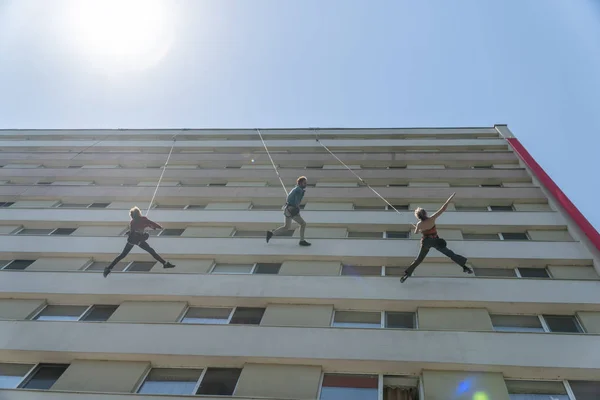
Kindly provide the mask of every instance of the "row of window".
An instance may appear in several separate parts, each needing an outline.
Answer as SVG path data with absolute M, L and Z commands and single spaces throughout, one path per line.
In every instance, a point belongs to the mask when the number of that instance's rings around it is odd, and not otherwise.
M 172 395 L 199 395 L 234 396 L 242 368 L 226 368 L 204 367 L 202 368 L 151 368 L 134 391 L 141 394 Z M 416 380 L 412 383 L 400 376 L 381 375 L 325 373 L 322 377 L 319 393 L 319 400 L 419 400 L 419 392 Z M 584 381 L 578 380 L 550 381 L 505 380 L 506 387 L 510 400 L 597 400 L 600 392 L 600 381 Z M 5 389 L 21 388 L 26 389 L 50 390 L 69 367 L 68 364 L 5 364 L 0 364 L 0 388 Z M 457 392 L 465 391 L 460 383 Z
M 419 164 L 389 165 L 371 165 L 367 164 L 361 165 L 351 165 L 351 169 L 379 169 L 460 169 L 520 169 L 519 164 L 509 164 L 503 161 L 503 164 L 494 165 L 490 164 L 480 164 L 468 166 L 456 166 L 441 164 L 431 164 L 427 165 Z M 158 169 L 163 168 L 164 164 L 153 164 L 142 167 L 129 167 L 116 164 L 110 165 L 80 165 L 58 166 L 49 166 L 29 164 L 9 164 L 4 166 L 0 165 L 0 168 L 13 169 L 37 169 L 41 168 L 54 169 L 113 169 L 117 168 L 140 169 Z M 245 165 L 215 166 L 212 164 L 207 166 L 183 164 L 184 165 L 169 164 L 168 169 L 243 169 L 244 166 L 260 166 L 265 169 L 271 166 L 270 164 L 259 164 L 251 163 Z M 340 169 L 340 165 L 323 165 L 321 164 L 302 167 L 281 165 L 276 166 L 279 169 L 295 169 L 314 170 L 318 169 L 331 170 Z
M 491 314 L 490 316 L 494 330 L 498 332 L 577 333 L 586 333 L 575 315 L 505 315 Z M 331 327 L 349 328 L 418 329 L 417 312 L 359 311 L 335 310 L 331 323 Z M 212 307 L 189 307 L 178 322 L 189 324 L 213 324 L 260 325 L 266 308 L 256 307 L 234 307 L 230 308 Z M 118 305 L 94 305 L 90 306 L 70 305 L 48 305 L 29 319 L 40 321 L 69 321 L 102 322 L 107 321 L 117 309 Z
M 512 212 L 517 210 L 514 205 L 489 205 L 487 206 L 455 205 L 456 211 L 461 212 Z M 410 204 L 392 204 L 392 208 L 388 205 L 358 205 L 351 203 L 347 203 L 351 205 L 353 210 L 366 211 L 394 211 L 394 209 L 400 211 L 410 211 Z M 65 203 L 59 203 L 51 208 L 60 208 L 81 209 L 86 208 L 98 209 L 110 207 L 111 203 L 98 202 L 90 203 L 74 203 L 69 202 Z M 155 209 L 176 210 L 200 210 L 206 208 L 206 204 L 189 204 L 185 205 L 165 204 L 156 204 L 151 208 Z M 283 209 L 281 205 L 272 205 L 252 204 L 248 205 L 248 210 L 274 211 Z M 14 205 L 16 202 L 0 202 L 0 208 L 8 208 Z M 304 209 L 307 204 L 302 204 L 299 208 Z M 340 211 L 348 211 L 341 208 Z M 240 203 L 230 203 L 233 205 Z
M 473 267 L 475 277 L 498 278 L 519 278 L 550 279 L 554 278 L 548 268 L 542 267 L 489 268 Z M 208 272 L 212 274 L 243 275 L 278 275 L 283 263 L 265 263 L 243 264 L 215 263 Z M 406 267 L 390 266 L 365 266 L 343 265 L 340 272 L 340 276 L 367 277 L 385 276 L 398 277 L 403 275 Z M 119 262 L 113 267 L 113 272 L 150 272 L 157 263 L 154 261 L 133 261 L 131 262 Z M 31 259 L 17 259 L 5 261 L 0 260 L 0 270 L 25 270 L 37 260 Z M 103 271 L 110 262 L 92 261 L 81 268 L 86 271 Z M 592 266 L 585 266 L 589 271 L 589 277 L 596 275 Z M 452 264 L 448 264 L 447 268 L 453 268 Z

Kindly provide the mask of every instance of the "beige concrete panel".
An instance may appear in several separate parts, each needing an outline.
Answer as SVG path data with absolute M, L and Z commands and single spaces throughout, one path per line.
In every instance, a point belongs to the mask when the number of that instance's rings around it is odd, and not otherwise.
M 130 393 L 134 391 L 137 385 L 143 376 L 150 367 L 150 363 L 146 362 L 110 361 L 84 360 L 74 360 L 52 387 L 52 390 L 57 390 L 85 392 Z
M 463 238 L 462 231 L 458 229 L 438 229 L 438 235 L 442 238 L 446 239 L 447 240 L 463 240 Z
M 431 214 L 435 212 L 444 205 L 442 204 L 444 203 L 413 203 L 409 204 L 409 210 L 412 211 L 419 207 L 423 208 L 430 214 Z M 455 205 L 451 202 L 448 206 L 446 211 L 456 211 Z
M 544 241 L 551 241 L 570 242 L 575 241 L 568 232 L 567 230 L 558 231 L 556 230 L 550 230 L 546 231 L 540 230 L 529 230 L 528 233 L 531 239 L 531 240 Z
M 246 396 L 255 396 L 263 398 L 286 399 L 316 399 L 319 388 L 321 375 L 321 366 L 315 366 L 287 365 L 279 364 L 246 364 L 242 370 L 234 395 L 237 397 Z
M 214 202 L 206 205 L 205 209 L 208 210 L 246 210 L 250 208 L 251 204 L 250 202 L 222 202 L 216 203 L 218 202 Z
M 564 279 L 587 280 L 600 280 L 600 277 L 596 271 L 593 266 L 562 266 L 550 265 L 546 268 L 548 268 L 553 278 L 558 279 Z
M 341 269 L 341 262 L 325 261 L 286 261 L 282 263 L 279 275 L 308 276 L 339 276 Z
M 314 202 L 308 201 L 304 209 L 308 211 L 313 210 L 325 210 L 329 211 L 344 210 L 348 211 L 353 209 L 354 205 L 350 202 L 329 203 L 327 202 Z
M 177 267 L 168 269 L 163 268 L 162 264 L 158 263 L 151 269 L 151 272 L 168 273 L 186 273 L 207 274 L 214 263 L 214 260 L 171 260 Z
M 154 323 L 172 323 L 177 322 L 183 313 L 187 306 L 187 302 L 161 302 L 157 301 L 139 302 L 130 301 L 132 302 L 123 302 L 112 315 L 107 322 L 131 322 Z
M 359 183 L 353 182 L 317 182 L 315 187 L 340 187 L 338 188 L 345 187 L 357 187 Z
M 41 299 L 0 299 L 0 320 L 24 320 L 42 308 L 46 303 L 46 301 Z
M 167 181 L 163 180 L 159 183 L 161 187 L 166 186 L 172 187 L 177 186 L 179 185 L 179 181 Z M 158 180 L 154 181 L 143 181 L 138 183 L 137 186 L 145 186 L 156 187 Z
M 326 170 L 344 170 L 347 168 L 346 167 L 340 164 L 330 164 L 326 165 L 323 165 L 323 169 Z M 357 169 L 361 169 L 361 165 L 355 164 L 357 165 L 352 165 L 346 164 L 348 167 L 354 170 Z
M 514 207 L 516 211 L 553 211 L 551 207 L 546 203 L 542 204 L 524 204 L 514 203 L 513 206 Z
M 135 206 L 137 206 L 141 208 L 141 204 L 139 206 L 137 201 L 113 201 L 105 208 L 112 209 L 119 209 L 128 210 L 134 207 Z
M 128 229 L 127 227 L 123 226 L 81 226 L 74 231 L 70 236 L 118 236 Z
M 347 237 L 347 228 L 335 228 L 313 227 L 307 225 L 305 233 L 305 238 L 343 238 Z M 300 235 L 300 228 L 298 227 L 292 236 L 298 238 Z
M 475 274 L 465 274 L 462 269 L 463 268 L 452 262 L 441 262 L 437 263 L 433 262 L 424 262 L 418 266 L 413 275 L 413 276 L 428 277 L 450 277 L 473 278 Z M 430 250 L 430 254 L 436 252 L 438 252 L 435 249 Z M 415 252 L 415 258 L 418 253 L 418 248 Z
M 93 181 L 69 181 L 63 180 L 65 181 L 56 181 L 52 183 L 52 185 L 71 186 L 90 185 L 94 183 Z
M 508 391 L 502 373 L 463 372 L 431 371 L 425 370 L 423 373 L 423 387 L 425 400 L 448 400 L 451 394 L 452 400 L 471 400 L 476 399 L 475 393 L 485 393 L 486 399 L 501 400 L 509 400 Z M 468 389 L 461 392 L 457 390 L 461 385 L 462 382 L 472 382 Z
M 45 201 L 43 200 L 22 200 L 14 203 L 10 208 L 48 208 L 56 206 L 60 201 L 54 200 Z
M 89 258 L 40 258 L 26 268 L 29 271 L 75 271 L 81 269 L 92 260 Z
M 440 164 L 418 164 L 420 165 L 412 164 L 408 164 L 407 167 L 407 169 L 445 169 L 445 166 Z
M 446 182 L 409 182 L 408 186 L 411 187 L 450 187 L 450 184 Z
M 523 187 L 523 188 L 527 187 L 531 187 L 538 186 L 531 182 L 505 182 L 501 185 L 506 188 L 519 188 Z
M 522 167 L 517 163 L 515 164 L 493 164 L 493 168 L 500 169 L 521 169 Z
M 272 165 L 267 164 L 263 165 L 257 164 L 251 164 L 249 165 L 243 165 L 242 164 L 241 169 L 270 169 L 268 170 L 272 169 Z
M 198 237 L 203 238 L 210 237 L 231 237 L 234 231 L 234 227 L 187 227 L 181 236 L 184 237 Z
M 586 333 L 595 334 L 600 334 L 600 312 L 577 312 L 577 316 L 584 328 Z
M 28 169 L 37 168 L 41 167 L 41 165 L 35 164 L 8 164 L 3 166 L 3 168 L 8 169 L 15 169 L 13 168 L 20 169 Z
M 103 165 L 84 165 L 83 164 L 82 169 L 104 169 L 119 168 L 119 165 L 117 164 L 107 164 Z
M 333 305 L 297 305 L 269 304 L 266 308 L 265 313 L 261 321 L 261 325 L 268 326 L 325 327 L 331 326 L 331 320 L 333 313 Z
M 493 331 L 491 319 L 486 309 L 466 308 L 462 309 L 444 308 L 427 308 L 421 307 L 417 309 L 418 317 L 418 327 L 422 330 L 438 330 L 473 331 Z
M 250 182 L 238 181 L 234 181 L 232 182 L 227 182 L 226 186 L 229 187 L 265 187 L 267 184 L 267 182 Z
M 10 234 L 17 230 L 21 228 L 21 226 L 15 225 L 11 226 L 0 226 L 0 235 L 5 234 Z

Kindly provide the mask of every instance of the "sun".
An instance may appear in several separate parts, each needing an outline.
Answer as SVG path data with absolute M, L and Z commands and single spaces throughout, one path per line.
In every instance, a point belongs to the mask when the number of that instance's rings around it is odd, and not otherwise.
M 72 29 L 71 33 L 79 52 L 95 65 L 100 68 L 133 69 L 137 70 L 148 68 L 158 63 L 168 52 L 173 40 L 173 23 L 169 9 L 162 0 L 75 0 L 70 3 L 68 11 L 68 20 Z

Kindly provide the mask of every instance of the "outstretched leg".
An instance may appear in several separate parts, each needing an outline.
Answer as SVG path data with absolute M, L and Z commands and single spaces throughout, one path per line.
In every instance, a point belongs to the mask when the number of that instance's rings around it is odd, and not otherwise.
M 421 243 L 421 247 L 419 253 L 417 257 L 406 270 L 404 276 L 401 277 L 401 282 L 403 282 L 409 277 L 410 277 L 419 264 L 424 260 L 428 253 L 430 249 L 427 245 L 426 247 L 423 243 Z
M 302 246 L 309 246 L 312 244 L 305 240 L 305 235 L 306 223 L 302 217 L 298 214 L 291 218 L 300 225 L 300 240 L 299 244 Z
M 445 241 L 442 242 L 436 243 L 435 248 L 437 250 L 448 257 L 454 262 L 462 267 L 464 272 L 471 274 L 473 273 L 472 269 L 467 266 L 466 265 L 468 259 L 461 255 L 457 254 L 445 246 Z
M 284 225 L 272 231 L 267 231 L 266 241 L 268 243 L 270 239 L 274 236 L 282 235 L 285 232 L 291 229 L 292 218 L 286 215 L 285 216 L 285 221 Z
M 109 266 L 105 267 L 103 274 L 105 278 L 111 271 L 114 266 L 120 261 L 127 256 L 127 255 L 131 250 L 134 246 L 134 245 L 128 242 L 125 246 L 122 252 L 113 260 Z
M 139 247 L 148 252 L 155 259 L 162 264 L 164 268 L 172 268 L 175 266 L 172 264 L 167 262 L 159 255 L 156 252 L 146 241 L 143 241 L 139 243 Z

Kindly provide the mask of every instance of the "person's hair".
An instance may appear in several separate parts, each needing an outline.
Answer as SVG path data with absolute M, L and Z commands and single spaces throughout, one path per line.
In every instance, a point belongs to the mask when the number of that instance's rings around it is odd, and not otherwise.
M 129 212 L 130 215 L 132 219 L 136 219 L 140 217 L 141 217 L 141 213 L 140 209 L 136 206 L 132 208 L 131 208 Z
M 420 207 L 418 207 L 415 211 L 414 213 L 417 219 L 423 221 L 427 218 L 427 214 L 426 210 Z
M 304 176 L 300 176 L 297 180 L 297 184 L 303 183 L 302 182 L 307 180 L 308 179 Z

